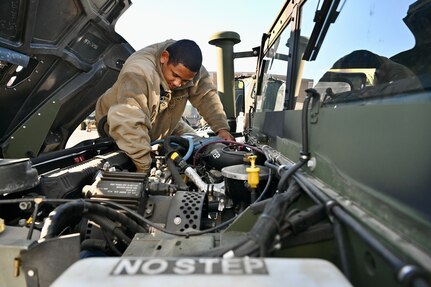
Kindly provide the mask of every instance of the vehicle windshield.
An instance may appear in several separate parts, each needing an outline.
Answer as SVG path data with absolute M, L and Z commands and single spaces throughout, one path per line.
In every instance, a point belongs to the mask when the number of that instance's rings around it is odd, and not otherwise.
M 302 82 L 307 82 L 309 87 L 314 87 L 324 98 L 324 103 L 333 103 L 350 102 L 403 94 L 431 87 L 430 73 L 431 65 L 431 57 L 429 51 L 431 31 L 422 27 L 431 18 L 431 1 L 347 1 L 341 1 L 338 7 L 339 14 L 335 22 L 331 24 L 315 61 L 305 61 L 303 68 Z M 314 25 L 313 19 L 319 0 L 312 0 L 305 3 L 302 10 L 301 31 L 302 38 L 309 39 Z

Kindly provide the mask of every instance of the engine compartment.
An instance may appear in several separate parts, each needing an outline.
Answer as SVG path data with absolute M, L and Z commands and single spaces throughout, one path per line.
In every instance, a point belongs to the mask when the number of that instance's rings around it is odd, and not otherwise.
M 10 183 L 2 186 L 0 218 L 4 219 L 3 227 L 6 231 L 19 230 L 19 233 L 2 233 L 0 248 L 9 254 L 1 261 L 15 260 L 15 265 L 6 282 L 15 282 L 19 277 L 19 270 L 23 270 L 26 284 L 35 279 L 41 286 L 48 286 L 73 263 L 83 258 L 96 257 L 158 256 L 165 257 L 185 256 L 200 257 L 222 257 L 234 251 L 236 256 L 268 256 L 279 250 L 291 233 L 293 224 L 297 233 L 326 218 L 323 206 L 312 210 L 291 210 L 287 207 L 297 201 L 301 193 L 298 185 L 284 186 L 286 193 L 277 191 L 279 182 L 277 172 L 286 167 L 269 162 L 268 158 L 279 154 L 267 146 L 263 148 L 239 142 L 227 142 L 215 137 L 206 138 L 186 135 L 182 137 L 170 136 L 166 140 L 153 142 L 153 165 L 149 174 L 137 173 L 131 160 L 110 141 L 105 142 L 79 145 L 62 152 L 62 157 L 55 153 L 42 159 L 9 161 L 2 160 L 3 180 L 10 179 Z M 332 238 L 331 232 L 326 227 L 324 239 Z M 236 224 L 241 227 L 225 232 Z M 54 250 L 64 253 L 61 257 Z M 286 222 L 284 217 L 292 219 Z M 245 218 L 249 223 L 242 223 Z
M 410 264 L 402 255 L 394 253 L 351 214 L 365 216 L 363 211 L 348 200 L 336 195 L 326 186 L 300 169 L 312 160 L 308 148 L 307 124 L 302 126 L 302 145 L 298 162 L 293 162 L 271 146 L 259 143 L 259 137 L 245 132 L 245 141 L 225 141 L 215 137 L 202 137 L 194 135 L 173 136 L 152 143 L 152 169 L 148 174 L 138 173 L 130 158 L 118 148 L 111 139 L 100 138 L 83 142 L 69 149 L 45 154 L 33 159 L 3 160 L 0 165 L 2 181 L 0 207 L 1 228 L 0 249 L 4 255 L 0 260 L 0 265 L 6 267 L 2 281 L 9 286 L 62 286 L 78 273 L 100 283 L 108 267 L 110 273 L 136 275 L 133 270 L 139 270 L 138 275 L 155 274 L 182 274 L 188 270 L 197 276 L 214 264 L 219 264 L 224 271 L 216 274 L 249 274 L 252 266 L 273 266 L 274 270 L 267 273 L 285 278 L 286 273 L 277 271 L 284 268 L 299 268 L 312 286 L 332 286 L 332 280 L 320 282 L 315 275 L 306 273 L 318 261 L 330 269 L 326 275 L 336 279 L 337 284 L 349 286 L 351 260 L 365 253 L 364 269 L 368 276 L 374 276 L 377 262 L 381 259 L 401 272 L 397 282 L 423 283 L 421 268 Z M 86 267 L 89 258 L 104 272 L 94 273 Z M 309 103 L 314 94 L 310 93 L 302 113 L 306 123 Z M 353 250 L 346 246 L 352 241 L 359 242 Z M 249 265 L 249 258 L 262 258 Z M 113 280 L 111 287 L 122 282 Z M 213 276 L 217 270 L 210 269 Z M 282 261 L 271 261 L 281 257 Z

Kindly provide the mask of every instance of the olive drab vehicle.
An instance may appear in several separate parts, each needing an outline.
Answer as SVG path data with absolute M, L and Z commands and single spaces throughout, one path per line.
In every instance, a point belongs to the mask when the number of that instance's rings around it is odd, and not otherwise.
M 202 127 L 197 135 L 171 136 L 152 143 L 153 163 L 150 174 L 138 173 L 130 159 L 109 137 L 100 137 L 65 148 L 70 135 L 92 113 L 97 98 L 114 83 L 125 60 L 134 50 L 114 29 L 116 21 L 131 4 L 128 0 L 25 1 L 3 0 L 0 5 L 0 282 L 1 286 L 277 286 L 430 286 L 431 264 L 431 48 L 431 1 L 351 0 L 287 0 L 280 9 L 268 31 L 256 31 L 256 46 L 247 51 L 236 51 L 235 46 L 242 38 L 234 31 L 209 31 L 209 43 L 215 46 L 219 60 L 217 84 L 236 142 L 224 142 Z M 234 63 L 240 57 L 253 57 L 256 61 L 256 74 L 249 76 L 238 76 Z

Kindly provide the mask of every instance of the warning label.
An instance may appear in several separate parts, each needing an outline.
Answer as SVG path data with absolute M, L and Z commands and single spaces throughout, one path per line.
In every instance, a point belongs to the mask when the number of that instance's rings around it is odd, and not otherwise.
M 175 275 L 180 275 L 203 274 L 210 275 L 214 274 L 231 275 L 267 275 L 268 273 L 265 263 L 262 259 L 256 258 L 234 258 L 230 259 L 212 258 L 202 258 L 194 259 L 188 258 L 174 259 L 153 258 L 149 259 L 121 259 L 111 272 L 111 275 L 116 276 L 141 275 L 166 275 L 170 274 Z

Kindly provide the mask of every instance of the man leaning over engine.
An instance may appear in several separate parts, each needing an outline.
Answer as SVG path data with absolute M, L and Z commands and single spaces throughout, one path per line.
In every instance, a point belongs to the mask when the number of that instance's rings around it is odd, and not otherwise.
M 151 166 L 151 141 L 164 138 L 170 135 L 180 135 L 194 130 L 180 119 L 186 107 L 187 99 L 193 105 L 215 133 L 221 138 L 227 140 L 234 140 L 234 137 L 230 134 L 225 112 L 213 83 L 208 72 L 202 65 L 202 54 L 198 45 L 193 41 L 185 39 L 180 41 L 169 40 L 146 47 L 132 54 L 125 63 L 114 85 L 99 98 L 96 105 L 96 118 L 97 124 L 106 121 L 103 127 L 104 132 L 112 137 L 120 148 L 133 160 L 138 172 L 148 172 Z

